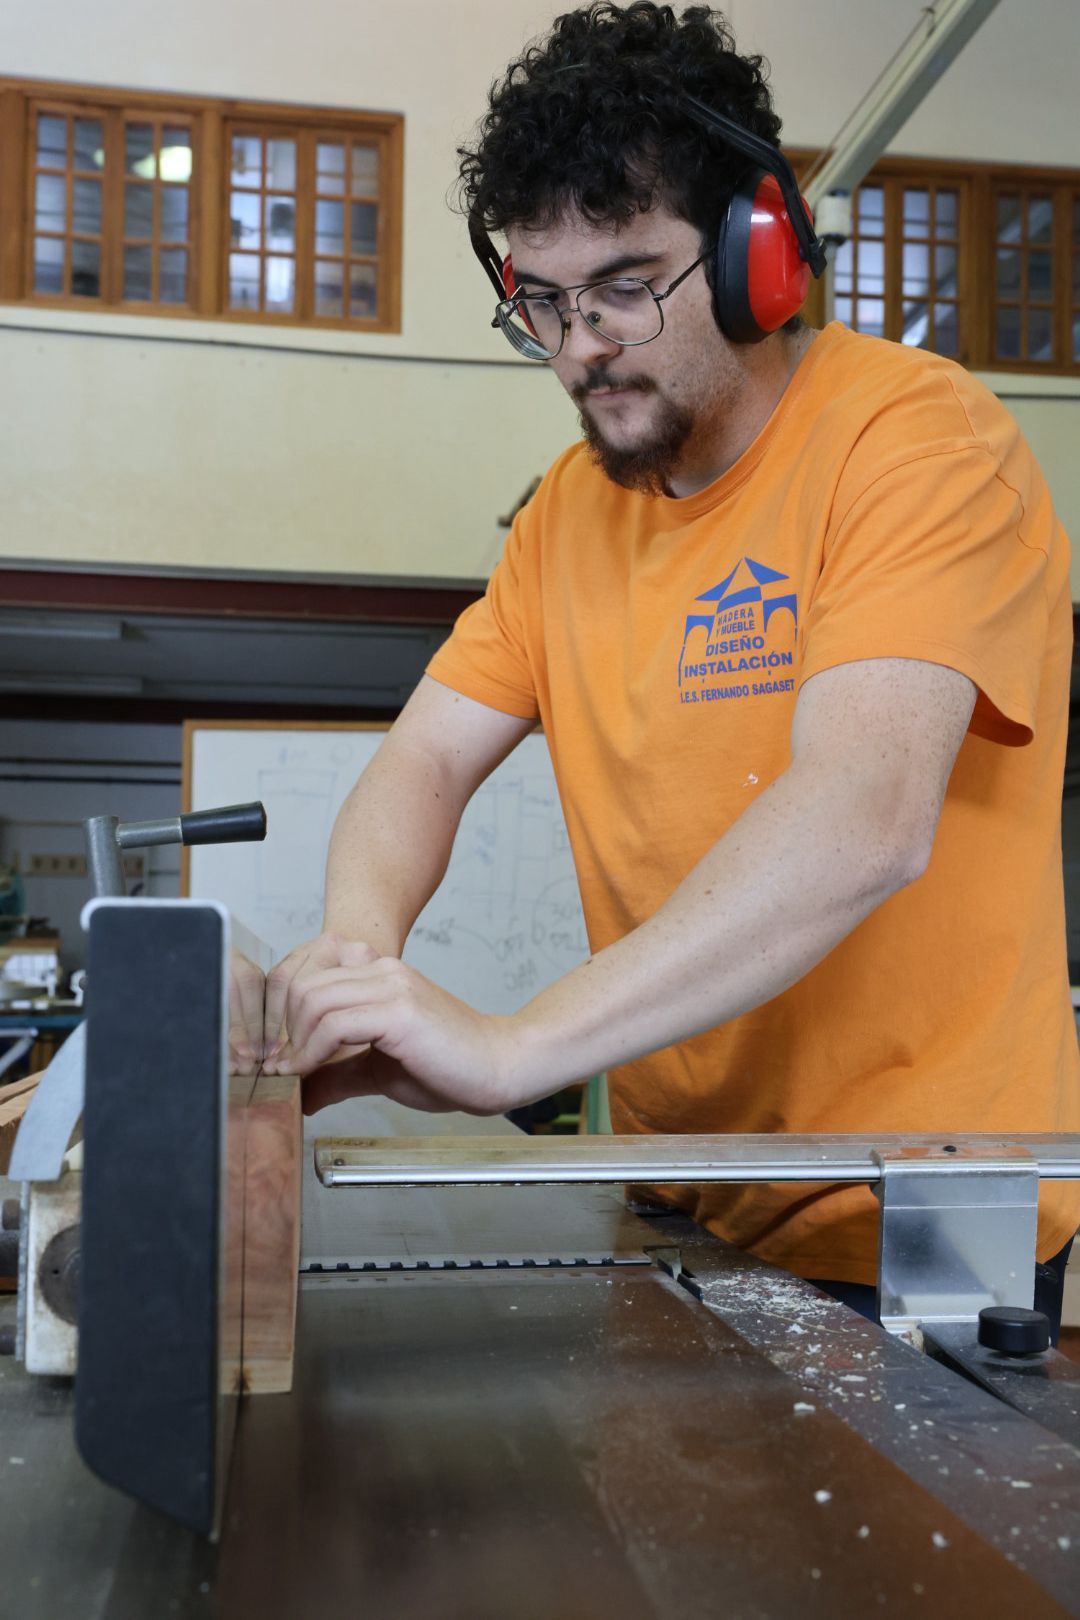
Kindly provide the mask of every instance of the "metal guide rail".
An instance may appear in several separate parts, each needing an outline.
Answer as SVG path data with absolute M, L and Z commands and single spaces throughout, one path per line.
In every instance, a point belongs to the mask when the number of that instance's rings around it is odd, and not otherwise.
M 1004 1164 L 1015 1165 L 1019 1157 L 1043 1179 L 1080 1179 L 1080 1134 L 1003 1136 L 986 1134 L 943 1135 L 882 1133 L 874 1135 L 667 1135 L 505 1139 L 480 1137 L 320 1138 L 315 1143 L 315 1167 L 324 1186 L 453 1185 L 650 1182 L 663 1184 L 719 1182 L 879 1182 L 886 1174 L 886 1161 L 922 1162 L 940 1174 L 977 1172 Z
M 883 1326 L 905 1336 L 937 1324 L 975 1324 L 988 1307 L 1030 1311 L 1033 1303 L 1039 1180 L 1080 1179 L 1080 1135 L 932 1135 L 884 1133 L 875 1136 L 835 1135 L 652 1136 L 510 1140 L 479 1138 L 321 1139 L 315 1142 L 316 1171 L 325 1187 L 518 1185 L 544 1183 L 643 1183 L 657 1185 L 756 1182 L 871 1184 L 879 1200 L 878 1313 Z

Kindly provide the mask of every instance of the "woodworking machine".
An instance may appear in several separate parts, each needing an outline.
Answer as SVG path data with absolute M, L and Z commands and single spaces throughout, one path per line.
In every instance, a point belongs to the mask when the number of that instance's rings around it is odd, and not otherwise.
M 21 1179 L 21 1357 L 0 1362 L 0 1614 L 35 1620 L 182 1616 L 586 1620 L 684 1615 L 1080 1615 L 1080 1367 L 1048 1348 L 1031 1308 L 1036 1199 L 1041 1178 L 1080 1176 L 1078 1137 L 529 1138 L 498 1121 L 423 1137 L 386 1136 L 405 1112 L 369 1099 L 332 1110 L 301 1171 L 297 1082 L 257 1073 L 264 951 L 211 902 L 100 898 L 90 904 L 85 1052 L 69 1040 L 49 1074 L 82 1115 L 81 1172 L 62 1122 L 45 1157 L 29 1111 L 10 1170 Z M 624 1186 L 751 1180 L 870 1183 L 880 1199 L 879 1325 L 672 1213 L 629 1210 Z

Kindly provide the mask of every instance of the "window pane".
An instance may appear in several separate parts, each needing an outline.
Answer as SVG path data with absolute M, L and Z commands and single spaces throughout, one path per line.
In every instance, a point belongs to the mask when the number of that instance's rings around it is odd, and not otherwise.
M 884 295 L 884 242 L 867 241 L 859 243 L 858 252 L 858 284 L 860 292 Z
M 1028 358 L 1046 363 L 1052 360 L 1052 311 L 1048 309 L 1039 309 L 1035 308 L 1028 311 Z
M 902 290 L 904 295 L 925 296 L 929 291 L 929 247 L 922 244 L 905 243 L 903 249 L 903 283 Z
M 35 199 L 35 230 L 63 232 L 65 228 L 66 212 L 66 183 L 63 177 L 51 175 L 39 175 L 36 180 Z
M 259 287 L 261 260 L 257 255 L 232 253 L 230 257 L 229 300 L 230 308 L 258 310 L 259 305 Z
M 262 157 L 262 142 L 258 136 L 234 135 L 232 139 L 232 178 L 234 183 L 258 188 L 261 183 Z
M 1034 243 L 1049 245 L 1051 241 L 1052 213 L 1052 198 L 1043 196 L 1028 198 L 1028 240 Z
M 101 223 L 101 185 L 100 181 L 76 179 L 73 184 L 73 206 L 72 227 L 74 232 L 91 235 L 100 235 Z
M 34 273 L 34 290 L 39 293 L 60 294 L 63 290 L 64 241 L 58 239 L 38 238 L 35 242 Z
M 377 313 L 376 284 L 376 271 L 374 266 L 366 265 L 357 265 L 352 268 L 350 276 L 350 302 L 349 313 L 351 318 L 374 318 Z
M 72 294 L 77 296 L 96 297 L 100 296 L 100 243 L 75 241 L 72 245 L 72 267 L 71 288 Z
M 1072 263 L 1072 288 L 1074 301 L 1080 302 L 1080 249 L 1074 252 Z
M 187 252 L 183 249 L 162 250 L 159 261 L 159 298 L 161 302 L 181 304 L 187 301 L 186 277 L 187 273 Z
M 231 242 L 234 247 L 257 248 L 261 246 L 262 240 L 260 215 L 261 207 L 260 197 L 256 193 L 234 191 L 231 196 L 230 208 L 231 220 Z
M 935 250 L 934 260 L 935 270 L 935 288 L 940 293 L 952 294 L 956 292 L 957 281 L 957 257 L 955 248 L 938 246 Z
M 128 123 L 125 127 L 125 164 L 127 172 L 145 179 L 152 179 L 156 177 L 156 163 L 154 153 L 154 130 L 152 125 L 140 123 Z
M 1080 318 L 1074 318 L 1072 330 L 1072 350 L 1073 360 L 1080 362 Z
M 123 296 L 125 300 L 136 301 L 150 301 L 152 286 L 151 277 L 151 247 L 139 247 L 126 247 L 124 253 Z
M 860 233 L 878 235 L 882 234 L 884 214 L 884 190 L 879 185 L 859 188 L 857 200 L 857 214 Z
M 1000 296 L 1019 297 L 1021 282 L 1021 254 L 1019 249 L 999 249 L 997 253 L 997 289 Z
M 317 191 L 321 193 L 340 194 L 345 190 L 345 150 L 343 144 L 319 142 L 317 146 Z
M 918 234 L 926 234 L 929 226 L 929 191 L 924 188 L 905 188 L 903 194 L 903 217 L 905 229 L 914 228 Z
M 843 297 L 837 296 L 834 301 L 834 312 L 836 320 L 850 326 L 852 310 L 852 301 L 850 297 Z
M 837 293 L 849 293 L 852 289 L 853 257 L 853 246 L 851 240 L 846 240 L 838 249 L 834 263 L 835 289 Z
M 1080 246 L 1080 196 L 1076 196 L 1073 201 L 1072 218 L 1072 234 L 1074 244 Z
M 1020 309 L 1000 306 L 996 314 L 996 352 L 1001 359 L 1017 359 L 1020 354 Z
M 857 322 L 859 331 L 880 336 L 884 336 L 884 300 L 861 299 L 857 300 Z
M 954 356 L 959 352 L 958 325 L 958 313 L 956 305 L 935 305 L 934 320 L 934 348 L 939 354 Z
M 161 191 L 161 203 L 160 232 L 163 239 L 169 241 L 186 241 L 188 233 L 188 188 L 184 186 L 162 186 Z
M 65 119 L 45 114 L 39 114 L 37 120 L 37 148 L 36 161 L 38 166 L 65 168 L 67 163 L 67 124 Z
M 267 153 L 267 186 L 286 191 L 295 190 L 296 160 L 296 141 L 291 139 L 275 139 L 268 142 Z
M 161 178 L 166 181 L 184 183 L 190 181 L 192 170 L 191 131 L 182 127 L 167 127 L 162 130 L 161 150 L 159 163 Z
M 935 205 L 936 228 L 939 235 L 952 236 L 956 234 L 957 221 L 958 193 L 954 190 L 939 189 L 936 194 Z
M 124 233 L 126 238 L 150 238 L 153 233 L 153 188 L 149 185 L 136 182 L 126 182 L 125 187 Z
M 315 314 L 321 316 L 341 316 L 343 312 L 343 265 L 339 262 L 316 261 L 315 270 Z
M 315 239 L 315 250 L 317 254 L 344 255 L 344 203 L 319 199 L 316 204 Z
M 376 194 L 378 190 L 378 147 L 353 144 L 351 159 L 351 190 L 354 195 Z
M 265 306 L 268 311 L 292 313 L 294 302 L 295 274 L 295 262 L 292 258 L 278 257 L 268 257 L 265 262 Z
M 919 301 L 917 302 L 905 302 L 903 308 L 901 341 L 908 346 L 926 346 L 929 333 L 928 307 L 926 303 Z
M 1051 253 L 1034 251 L 1028 257 L 1028 294 L 1031 299 L 1038 301 L 1050 300 L 1051 292 Z
M 377 236 L 377 205 L 365 202 L 354 202 L 351 206 L 351 249 L 353 253 L 374 254 L 376 250 Z M 860 267 L 862 262 L 862 256 L 860 252 Z
M 1017 239 L 1021 236 L 1020 199 L 1018 195 L 1010 194 L 1001 194 L 996 199 L 997 233 L 998 237 L 1010 240 Z
M 74 122 L 74 165 L 77 170 L 88 170 L 103 169 L 104 159 L 102 125 L 98 119 L 84 119 L 76 118 Z
M 292 198 L 270 196 L 265 199 L 266 207 L 266 228 L 269 247 L 290 251 L 295 245 L 295 204 Z

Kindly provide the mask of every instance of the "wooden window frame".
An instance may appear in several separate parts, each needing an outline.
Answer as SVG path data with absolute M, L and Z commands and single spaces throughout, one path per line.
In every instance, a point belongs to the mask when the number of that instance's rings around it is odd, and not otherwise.
M 902 244 L 896 201 L 901 186 L 950 186 L 959 192 L 958 316 L 959 320 L 958 362 L 979 372 L 1080 378 L 1080 359 L 1073 359 L 1072 312 L 1080 316 L 1080 292 L 1072 293 L 1072 257 L 1080 255 L 1080 243 L 1074 243 L 1071 209 L 1073 199 L 1080 199 L 1080 170 L 1054 166 L 1011 165 L 891 156 L 879 159 L 862 183 L 886 185 L 886 330 L 898 316 L 903 300 L 900 272 Z M 994 312 L 997 238 L 995 196 L 1000 191 L 1049 192 L 1054 200 L 1052 320 L 1056 353 L 1053 361 L 997 358 L 995 351 Z M 820 282 L 814 283 L 804 309 L 805 317 L 817 326 L 824 321 L 824 289 Z M 820 154 L 793 148 L 787 153 L 797 173 L 804 173 Z
M 345 333 L 397 333 L 401 331 L 404 135 L 404 117 L 400 114 L 137 91 L 60 82 L 0 77 L 0 303 L 47 309 L 287 327 L 312 327 Z M 228 308 L 228 257 L 231 239 L 229 130 L 245 122 L 292 136 L 313 150 L 316 139 L 362 141 L 378 148 L 378 215 L 376 309 L 375 317 L 314 316 L 312 297 L 298 296 L 296 312 L 254 312 Z M 33 290 L 33 181 L 36 147 L 30 120 L 52 104 L 57 112 L 99 119 L 122 138 L 124 116 L 136 115 L 147 122 L 191 125 L 193 164 L 189 194 L 188 301 L 185 305 L 126 301 L 120 297 L 123 248 L 123 160 L 103 170 L 102 296 L 41 294 Z M 302 176 L 298 166 L 297 249 L 298 288 L 314 280 L 314 241 L 301 241 L 301 188 L 313 220 L 315 179 Z

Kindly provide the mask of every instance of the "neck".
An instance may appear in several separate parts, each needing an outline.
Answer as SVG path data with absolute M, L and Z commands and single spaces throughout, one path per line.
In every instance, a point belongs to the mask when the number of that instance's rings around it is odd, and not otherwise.
M 704 424 L 701 434 L 693 436 L 668 487 L 671 495 L 682 498 L 699 492 L 727 472 L 756 439 L 780 402 L 802 358 L 818 333 L 806 326 L 794 334 L 779 333 L 752 348 L 737 352 L 740 361 L 723 393 L 716 419 Z

